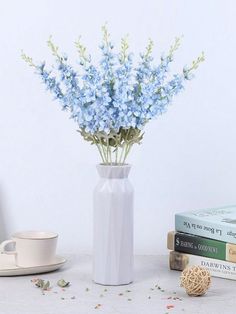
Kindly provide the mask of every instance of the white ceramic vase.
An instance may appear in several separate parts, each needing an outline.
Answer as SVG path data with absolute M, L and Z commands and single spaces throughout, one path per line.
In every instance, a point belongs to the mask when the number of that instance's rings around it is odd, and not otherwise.
M 133 189 L 128 177 L 131 166 L 129 165 L 114 166 L 100 164 L 97 167 L 100 179 L 94 191 L 94 247 L 93 270 L 93 278 L 96 283 L 107 285 L 120 285 L 132 283 L 133 278 Z

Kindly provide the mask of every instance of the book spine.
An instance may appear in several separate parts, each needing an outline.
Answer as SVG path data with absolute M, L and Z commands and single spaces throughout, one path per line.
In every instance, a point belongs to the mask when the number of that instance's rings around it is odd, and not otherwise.
M 231 262 L 218 260 L 200 256 L 183 253 L 172 251 L 171 250 L 169 257 L 169 263 L 170 269 L 175 270 L 179 270 L 181 271 L 190 266 L 201 266 L 207 268 L 212 276 L 222 278 L 234 280 L 236 280 L 236 264 Z
M 236 224 L 235 227 L 230 224 L 229 223 L 229 227 L 221 226 L 223 225 L 216 223 L 212 222 L 207 222 L 201 219 L 200 217 L 196 218 L 190 218 L 182 214 L 176 214 L 175 217 L 175 227 L 176 231 L 187 233 L 217 240 L 231 243 L 236 244 Z
M 220 241 L 193 235 L 188 234 L 184 233 L 174 232 L 169 232 L 168 235 L 167 245 L 168 249 L 180 252 L 203 256 L 232 262 L 236 262 L 236 245 Z

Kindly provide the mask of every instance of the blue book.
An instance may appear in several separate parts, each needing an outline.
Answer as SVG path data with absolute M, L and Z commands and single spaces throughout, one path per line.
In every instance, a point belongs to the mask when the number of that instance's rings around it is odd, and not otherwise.
M 188 212 L 180 213 L 175 214 L 175 227 L 176 231 L 197 235 L 204 237 L 218 240 L 231 243 L 236 244 L 236 205 L 232 206 L 224 207 L 212 209 L 198 210 Z

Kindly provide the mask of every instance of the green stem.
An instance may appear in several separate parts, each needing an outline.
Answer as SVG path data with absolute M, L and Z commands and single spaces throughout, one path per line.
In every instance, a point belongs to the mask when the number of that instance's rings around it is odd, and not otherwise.
M 120 165 L 123 157 L 123 155 L 126 150 L 128 141 L 128 137 L 130 129 L 128 129 L 125 139 L 123 144 L 122 151 L 120 157 L 119 163 Z
M 99 140 L 102 148 L 104 159 L 104 163 L 107 163 L 106 154 L 106 152 L 103 144 L 100 138 Z
M 120 154 L 119 163 L 120 165 L 122 160 L 122 159 L 125 147 L 125 143 L 123 143 L 122 149 Z
M 116 146 L 115 159 L 115 164 L 117 164 L 118 160 L 118 145 Z
M 124 158 L 123 163 L 125 163 L 126 159 L 128 156 L 133 144 L 129 144 L 128 146 L 128 150 L 127 148 Z
M 125 148 L 123 162 L 122 162 L 124 165 L 125 161 L 125 160 L 127 156 L 127 152 L 129 145 L 128 143 L 127 143 Z
M 110 164 L 112 164 L 112 158 L 111 147 L 109 145 L 109 152 Z
M 109 163 L 109 139 L 107 135 L 106 139 L 107 143 L 106 142 L 107 155 L 106 154 L 107 158 L 106 158 L 108 165 Z
M 100 155 L 103 163 L 105 163 L 105 161 L 100 147 L 98 143 L 96 143 L 96 145 L 98 149 Z

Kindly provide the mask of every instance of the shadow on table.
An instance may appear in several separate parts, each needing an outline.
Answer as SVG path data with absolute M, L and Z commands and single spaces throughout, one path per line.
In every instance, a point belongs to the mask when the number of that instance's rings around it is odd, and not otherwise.
M 146 281 L 150 279 L 161 278 L 163 273 L 166 273 L 166 269 L 168 269 L 168 256 L 155 256 L 143 255 L 141 256 L 135 256 L 135 282 L 141 282 Z

